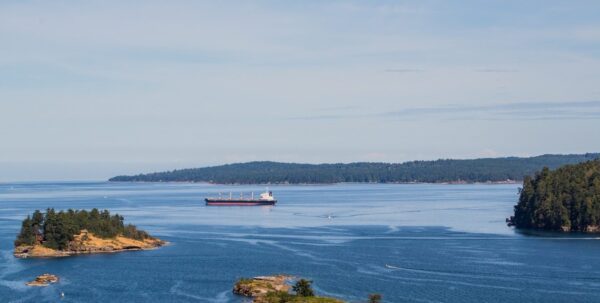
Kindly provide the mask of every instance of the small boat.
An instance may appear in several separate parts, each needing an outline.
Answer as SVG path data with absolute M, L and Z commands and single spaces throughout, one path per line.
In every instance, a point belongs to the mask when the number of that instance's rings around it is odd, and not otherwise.
M 211 206 L 252 206 L 271 205 L 275 205 L 278 201 L 273 197 L 273 193 L 267 189 L 264 193 L 260 194 L 258 198 L 254 198 L 254 194 L 253 192 L 250 198 L 245 198 L 241 193 L 239 198 L 233 198 L 231 191 L 228 197 L 223 197 L 220 193 L 218 197 L 211 197 L 205 198 L 206 205 Z

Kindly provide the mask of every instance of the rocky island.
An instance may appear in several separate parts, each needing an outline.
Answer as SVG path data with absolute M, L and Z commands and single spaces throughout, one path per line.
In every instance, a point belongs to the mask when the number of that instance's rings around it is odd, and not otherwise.
M 60 280 L 57 276 L 50 274 L 46 273 L 39 276 L 34 280 L 26 283 L 27 286 L 43 287 L 47 286 L 52 283 L 56 283 Z
M 539 172 L 532 178 L 528 177 L 524 180 L 518 203 L 514 208 L 514 215 L 507 220 L 509 225 L 513 225 L 518 228 L 565 232 L 578 232 L 595 233 L 600 232 L 600 159 L 573 165 L 569 165 L 553 170 L 546 168 Z
M 23 220 L 21 230 L 15 241 L 14 256 L 19 258 L 38 257 L 63 257 L 81 254 L 102 253 L 151 249 L 163 246 L 165 242 L 151 236 L 146 232 L 130 224 L 125 225 L 123 217 L 117 214 L 111 215 L 107 210 L 101 211 L 94 209 L 90 211 L 81 210 L 56 211 L 50 207 L 45 213 L 37 210 L 30 216 Z
M 311 287 L 312 281 L 301 279 L 298 280 L 292 276 L 284 275 L 276 275 L 274 276 L 260 276 L 252 278 L 243 278 L 237 281 L 233 288 L 233 292 L 236 294 L 253 298 L 253 303 L 343 303 L 345 302 L 334 298 L 315 296 L 314 292 Z M 293 286 L 288 283 L 297 280 Z M 294 293 L 289 293 L 292 289 Z

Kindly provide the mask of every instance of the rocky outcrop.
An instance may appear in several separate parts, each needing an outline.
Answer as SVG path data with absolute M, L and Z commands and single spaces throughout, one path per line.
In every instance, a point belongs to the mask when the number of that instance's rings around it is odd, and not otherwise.
M 292 281 L 297 279 L 296 278 L 288 275 L 277 275 L 273 276 L 260 276 L 252 278 L 244 278 L 237 281 L 233 288 L 233 292 L 236 294 L 248 297 L 252 297 L 254 303 L 273 303 L 277 302 L 300 303 L 345 303 L 342 301 L 334 298 L 315 296 L 304 297 L 296 294 L 290 294 L 290 290 L 292 287 L 288 284 Z
M 142 250 L 153 249 L 165 245 L 164 241 L 154 238 L 139 240 L 118 236 L 114 238 L 105 239 L 97 237 L 93 234 L 83 230 L 78 234 L 74 238 L 69 244 L 67 250 L 57 250 L 49 248 L 39 244 L 33 245 L 24 245 L 16 247 L 14 251 L 14 256 L 18 258 L 28 258 L 37 257 L 41 258 L 48 257 L 63 257 L 81 254 L 104 253 L 137 250 Z
M 34 280 L 26 283 L 27 286 L 43 287 L 47 286 L 52 283 L 55 283 L 59 281 L 58 277 L 54 275 L 46 273 L 39 276 Z
M 290 286 L 286 283 L 294 278 L 292 276 L 284 275 L 277 275 L 273 276 L 260 276 L 248 279 L 241 279 L 234 285 L 233 289 L 233 293 L 244 296 L 257 298 L 258 297 L 265 296 L 268 292 L 275 291 L 280 291 L 289 292 Z

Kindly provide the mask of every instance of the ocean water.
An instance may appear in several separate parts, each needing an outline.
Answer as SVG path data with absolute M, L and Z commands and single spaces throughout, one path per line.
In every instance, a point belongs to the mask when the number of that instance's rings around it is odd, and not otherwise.
M 511 214 L 517 195 L 518 185 L 446 185 L 414 184 L 408 185 L 348 184 L 313 186 L 271 186 L 280 203 L 274 207 L 205 207 L 203 197 L 221 192 L 261 192 L 261 186 L 226 186 L 202 184 L 178 184 L 102 183 L 34 183 L 0 184 L 0 302 L 249 302 L 230 293 L 237 278 L 284 273 L 313 279 L 316 293 L 337 297 L 351 302 L 363 302 L 369 293 L 381 293 L 386 302 L 600 302 L 600 239 L 589 235 L 527 234 L 517 232 L 505 225 L 504 219 Z M 12 243 L 24 217 L 35 210 L 48 208 L 105 209 L 125 215 L 126 220 L 171 243 L 157 250 L 81 256 L 57 259 L 17 259 L 12 256 Z M 60 276 L 61 282 L 45 288 L 30 288 L 23 284 L 46 272 Z

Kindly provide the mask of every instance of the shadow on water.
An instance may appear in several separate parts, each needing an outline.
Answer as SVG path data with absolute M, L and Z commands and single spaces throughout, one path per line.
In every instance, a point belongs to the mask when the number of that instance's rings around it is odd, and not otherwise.
M 600 239 L 600 234 L 596 233 L 587 233 L 575 231 L 571 232 L 547 231 L 544 230 L 528 229 L 512 228 L 516 234 L 521 235 L 526 237 L 541 238 L 565 239 L 592 240 Z

